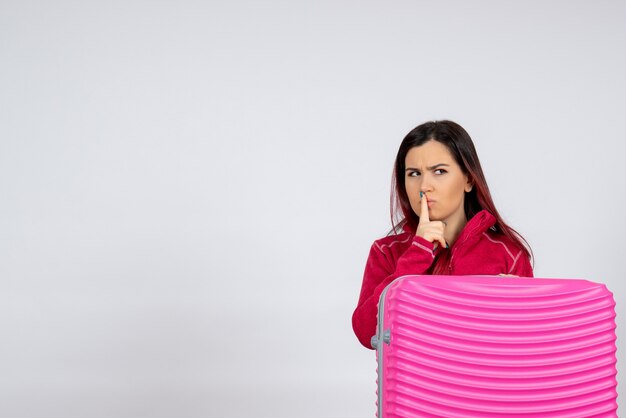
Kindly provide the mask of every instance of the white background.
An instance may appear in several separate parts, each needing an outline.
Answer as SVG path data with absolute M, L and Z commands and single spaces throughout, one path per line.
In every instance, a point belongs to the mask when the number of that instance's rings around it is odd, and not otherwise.
M 622 1 L 367 1 L 265 2 L 142 1 L 0 1 L 0 415 L 4 417 L 374 417 L 376 357 L 358 344 L 350 324 L 370 244 L 389 230 L 389 190 L 393 160 L 403 136 L 416 125 L 431 119 L 451 119 L 463 125 L 473 138 L 498 210 L 507 222 L 525 236 L 536 253 L 535 277 L 571 277 L 603 282 L 614 292 L 619 319 L 625 316 L 624 260 L 626 73 L 626 3 Z

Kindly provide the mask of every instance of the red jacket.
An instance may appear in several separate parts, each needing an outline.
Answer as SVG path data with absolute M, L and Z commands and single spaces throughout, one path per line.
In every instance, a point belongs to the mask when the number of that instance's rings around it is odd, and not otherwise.
M 405 229 L 404 233 L 385 237 L 375 241 L 372 245 L 366 265 L 359 300 L 352 318 L 353 329 L 360 342 L 367 348 L 371 348 L 370 339 L 376 333 L 377 307 L 382 290 L 395 279 L 401 276 L 413 274 L 424 274 L 431 266 L 435 257 L 434 244 L 419 236 L 415 236 L 415 232 Z M 468 221 L 458 238 L 449 250 L 452 251 L 450 263 L 448 267 L 449 275 L 486 275 L 511 274 L 523 277 L 534 277 L 530 261 L 521 249 L 505 236 L 496 234 L 490 229 L 496 222 L 495 216 L 483 209 Z

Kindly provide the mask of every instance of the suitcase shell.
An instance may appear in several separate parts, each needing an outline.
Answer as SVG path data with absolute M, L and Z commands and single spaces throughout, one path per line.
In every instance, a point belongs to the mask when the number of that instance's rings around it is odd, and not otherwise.
M 617 417 L 615 307 L 612 293 L 602 284 L 579 279 L 550 279 L 495 276 L 448 276 L 416 275 L 397 278 L 382 292 L 379 304 L 377 332 L 371 343 L 377 349 L 378 417 L 441 417 L 452 418 L 523 417 L 552 418 Z

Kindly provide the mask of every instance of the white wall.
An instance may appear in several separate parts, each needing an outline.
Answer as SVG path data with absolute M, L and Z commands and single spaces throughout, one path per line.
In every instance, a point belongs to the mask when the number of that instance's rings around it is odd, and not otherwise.
M 301 2 L 97 1 L 1 1 L 0 6 L 0 371 L 0 415 L 10 417 L 361 417 L 374 415 L 376 367 L 374 353 L 359 346 L 350 325 L 370 244 L 389 228 L 389 188 L 393 159 L 403 135 L 425 120 L 449 118 L 462 124 L 473 137 L 499 212 L 532 244 L 536 258 L 535 277 L 578 277 L 606 283 L 616 296 L 618 317 L 625 317 L 623 247 L 626 177 L 623 172 L 626 107 L 626 3 L 618 1 L 497 2 L 493 1 Z

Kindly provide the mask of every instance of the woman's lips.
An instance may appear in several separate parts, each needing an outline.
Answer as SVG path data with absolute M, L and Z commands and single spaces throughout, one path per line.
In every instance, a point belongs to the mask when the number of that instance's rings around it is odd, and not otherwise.
M 427 201 L 429 209 L 434 203 L 435 203 L 437 202 L 429 200 Z

